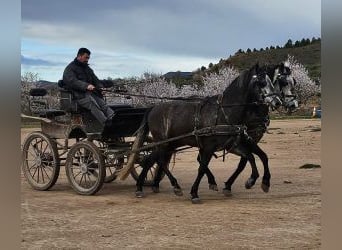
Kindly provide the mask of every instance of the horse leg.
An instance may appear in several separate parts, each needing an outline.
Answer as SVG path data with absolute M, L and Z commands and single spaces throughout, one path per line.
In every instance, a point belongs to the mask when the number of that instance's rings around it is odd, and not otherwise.
M 262 181 L 261 187 L 264 192 L 268 192 L 270 187 L 270 182 L 271 176 L 268 163 L 268 159 L 267 155 L 259 146 L 255 144 L 255 145 L 253 148 L 253 153 L 255 153 L 261 160 L 263 164 L 264 168 L 264 173 Z
M 159 192 L 159 184 L 161 180 L 162 172 L 165 172 L 170 181 L 170 182 L 174 189 L 174 193 L 179 196 L 182 196 L 183 194 L 182 190 L 178 183 L 176 178 L 174 177 L 170 171 L 167 166 L 171 159 L 172 155 L 172 153 L 167 153 L 165 154 L 161 154 L 161 155 L 158 160 L 158 164 L 159 168 L 157 170 L 157 174 L 155 179 L 154 184 L 152 188 L 154 192 Z
M 142 171 L 139 176 L 136 183 L 136 196 L 137 198 L 141 198 L 144 196 L 143 189 L 144 181 L 146 177 L 149 170 L 157 160 L 158 158 L 158 151 L 153 151 L 152 153 L 144 158 L 141 164 L 142 170 Z
M 173 186 L 175 195 L 180 196 L 184 195 L 183 194 L 182 189 L 179 185 L 176 178 L 174 177 L 168 168 L 164 168 L 164 171 L 165 173 L 168 177 L 170 181 L 172 186 Z
M 205 175 L 206 174 L 208 179 L 209 189 L 216 191 L 218 191 L 218 187 L 214 176 L 210 170 L 211 169 L 207 168 L 206 169 Z M 197 160 L 200 164 L 200 160 L 201 158 L 199 154 L 198 154 Z
M 249 178 L 246 182 L 245 185 L 246 189 L 250 189 L 253 185 L 254 186 L 256 181 L 259 176 L 259 175 L 255 161 L 255 158 L 252 153 L 254 148 L 257 144 L 255 142 L 249 141 L 245 142 L 241 144 L 240 144 L 238 148 L 235 148 L 234 153 L 235 153 L 246 159 L 250 163 L 252 170 L 251 176 Z M 239 168 L 241 169 L 237 170 L 237 175 L 240 174 L 246 164 L 245 162 L 244 164 L 245 159 L 242 163 L 241 160 L 238 167 Z M 241 167 L 240 165 L 241 162 Z
M 256 181 L 259 176 L 259 175 L 255 161 L 255 158 L 251 152 L 247 153 L 247 158 L 251 165 L 252 169 L 252 173 L 248 180 L 246 181 L 245 185 L 246 189 L 249 189 L 254 186 L 254 185 Z
M 173 186 L 174 192 L 177 196 L 182 196 L 183 194 L 182 189 L 178 183 L 177 180 L 172 174 L 168 167 L 167 167 L 169 162 L 170 162 L 172 155 L 172 153 L 169 153 L 166 157 L 163 165 L 163 169 L 165 173 L 168 177 L 172 186 Z
M 245 167 L 247 163 L 247 158 L 241 156 L 240 161 L 237 168 L 233 174 L 229 178 L 225 183 L 225 189 L 224 187 L 223 192 L 225 196 L 231 196 L 231 187 L 233 183 L 234 183 L 236 179 L 243 170 Z
M 207 171 L 208 165 L 211 159 L 212 155 L 214 151 L 206 152 L 205 152 L 202 150 L 200 150 L 200 164 L 198 170 L 198 174 L 193 185 L 192 186 L 190 194 L 191 194 L 191 200 L 193 204 L 197 204 L 200 203 L 200 199 L 198 195 L 198 189 L 200 182 L 204 175 Z
M 153 181 L 152 190 L 154 193 L 158 193 L 160 192 L 159 188 L 159 184 L 161 180 L 162 172 L 163 174 L 163 168 L 159 164 L 158 162 L 158 166 L 155 171 L 156 171 L 155 173 L 155 177 Z

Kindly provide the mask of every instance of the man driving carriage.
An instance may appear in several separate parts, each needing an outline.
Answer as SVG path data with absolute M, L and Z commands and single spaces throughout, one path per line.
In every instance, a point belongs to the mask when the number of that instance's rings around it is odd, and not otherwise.
M 100 123 L 103 127 L 110 126 L 114 113 L 112 109 L 107 106 L 102 94 L 103 85 L 93 71 L 89 66 L 88 62 L 90 57 L 91 52 L 86 48 L 80 48 L 78 51 L 77 56 L 65 69 L 63 75 L 63 82 L 66 88 L 73 92 L 74 97 L 77 103 L 82 107 L 90 111 L 90 112 Z

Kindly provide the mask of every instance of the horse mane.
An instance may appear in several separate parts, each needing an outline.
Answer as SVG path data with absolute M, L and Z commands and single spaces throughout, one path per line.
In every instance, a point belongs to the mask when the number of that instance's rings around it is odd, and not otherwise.
M 249 69 L 244 70 L 242 73 L 237 76 L 229 86 L 224 90 L 223 95 L 225 95 L 231 91 L 231 89 L 233 89 L 237 87 L 248 87 L 248 84 L 255 73 L 259 67 L 258 63 L 257 62 L 254 66 Z M 247 86 L 244 86 L 245 85 Z
M 265 69 L 268 75 L 272 81 L 272 83 L 274 83 L 278 73 L 284 70 L 288 71 L 289 70 L 291 74 L 291 69 L 289 67 L 290 65 L 286 62 L 284 63 L 282 62 L 277 64 L 271 65 L 265 65 L 261 68 Z

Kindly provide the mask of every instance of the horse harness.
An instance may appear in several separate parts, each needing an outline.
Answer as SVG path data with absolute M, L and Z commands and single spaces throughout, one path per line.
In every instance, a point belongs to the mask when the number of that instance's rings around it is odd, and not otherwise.
M 220 150 L 225 150 L 226 146 L 233 142 L 233 143 L 229 150 L 223 154 L 228 153 L 238 146 L 241 140 L 242 136 L 248 140 L 252 139 L 248 134 L 248 132 L 260 131 L 263 134 L 266 130 L 266 122 L 258 122 L 253 130 L 248 130 L 246 125 L 235 125 L 229 124 L 229 120 L 224 108 L 225 107 L 260 105 L 260 104 L 256 102 L 243 104 L 238 104 L 222 105 L 223 94 L 218 95 L 216 100 L 217 110 L 214 117 L 216 123 L 212 126 L 203 128 L 199 128 L 200 126 L 200 116 L 202 108 L 205 102 L 199 102 L 196 106 L 194 117 L 194 135 L 196 139 L 199 148 L 203 146 L 201 142 L 201 137 L 216 136 L 234 136 L 227 139 L 225 143 L 221 146 Z M 221 112 L 224 118 L 226 124 L 218 124 L 218 120 L 220 112 Z

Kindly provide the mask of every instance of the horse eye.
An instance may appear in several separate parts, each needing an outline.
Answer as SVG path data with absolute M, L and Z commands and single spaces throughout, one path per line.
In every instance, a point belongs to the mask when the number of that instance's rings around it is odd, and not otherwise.
M 284 87 L 288 85 L 288 82 L 286 81 L 281 81 L 281 83 L 280 83 L 282 87 Z
M 267 85 L 266 81 L 258 81 L 258 86 L 262 88 L 266 86 Z

